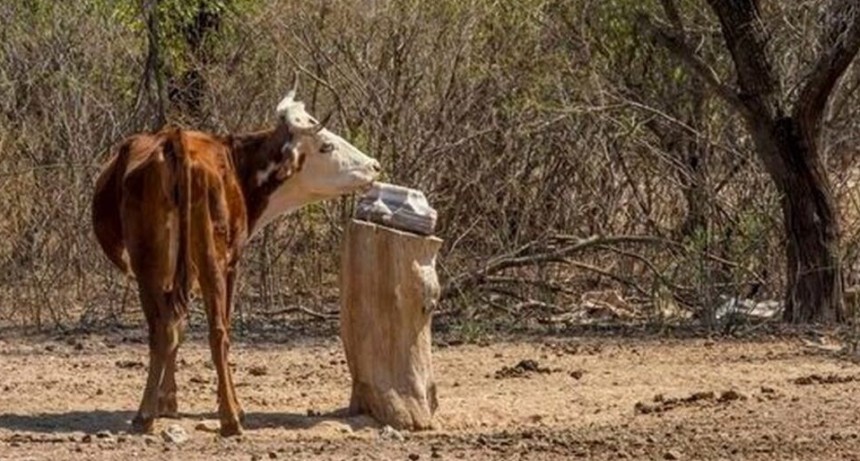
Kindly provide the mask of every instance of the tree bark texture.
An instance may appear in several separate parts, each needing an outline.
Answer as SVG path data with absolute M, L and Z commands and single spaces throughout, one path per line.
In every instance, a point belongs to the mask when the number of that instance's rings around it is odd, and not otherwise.
M 442 242 L 439 238 L 421 236 L 353 219 L 348 226 L 342 255 L 341 292 L 341 336 L 353 385 L 350 406 L 350 414 L 367 413 L 382 423 L 400 429 L 418 430 L 433 428 L 433 415 L 437 407 L 436 387 L 433 374 L 431 352 L 431 316 L 441 292 L 435 270 L 436 254 Z
M 786 246 L 787 278 L 784 319 L 793 323 L 844 321 L 843 288 L 840 249 L 840 231 L 835 203 L 819 151 L 822 121 L 829 96 L 860 47 L 860 7 L 856 0 L 835 0 L 831 6 L 831 23 L 825 26 L 825 47 L 793 104 L 784 103 L 781 98 L 780 80 L 768 53 L 769 35 L 764 26 L 756 0 L 707 0 L 719 19 L 726 43 L 735 65 L 742 113 L 749 127 L 760 158 L 782 196 L 782 209 L 787 238 Z

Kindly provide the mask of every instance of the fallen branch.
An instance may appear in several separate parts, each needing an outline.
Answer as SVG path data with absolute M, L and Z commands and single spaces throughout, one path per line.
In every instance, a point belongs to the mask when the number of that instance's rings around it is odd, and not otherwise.
M 569 261 L 569 257 L 576 253 L 598 246 L 626 243 L 655 243 L 668 244 L 680 248 L 684 248 L 681 244 L 657 237 L 624 235 L 616 236 L 593 236 L 585 238 L 579 238 L 566 235 L 559 235 L 551 238 L 549 243 L 569 243 L 558 248 L 546 247 L 542 250 L 533 242 L 528 243 L 515 251 L 489 260 L 484 266 L 472 272 L 462 274 L 449 280 L 442 292 L 442 300 L 456 293 L 487 282 L 488 277 L 508 269 L 544 263 L 558 263 L 574 265 L 597 272 L 603 271 L 606 275 L 623 283 L 633 284 L 634 288 L 643 293 L 646 291 L 637 286 L 633 282 L 599 268 Z
M 301 306 L 294 306 L 288 308 L 276 311 L 268 312 L 267 315 L 273 316 L 284 315 L 294 313 L 303 313 L 320 320 L 333 320 L 338 318 L 338 314 L 334 313 L 328 313 L 318 312 L 308 308 Z

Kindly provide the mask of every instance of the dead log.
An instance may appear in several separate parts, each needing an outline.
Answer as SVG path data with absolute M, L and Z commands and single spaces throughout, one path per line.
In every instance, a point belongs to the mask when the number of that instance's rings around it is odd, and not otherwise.
M 435 237 L 419 235 L 353 219 L 348 225 L 342 256 L 341 277 L 341 335 L 352 380 L 352 393 L 349 411 L 353 414 L 369 414 L 382 423 L 398 429 L 419 430 L 433 428 L 432 418 L 437 406 L 436 387 L 433 375 L 431 355 L 431 316 L 439 297 L 440 289 L 435 269 L 436 255 L 443 241 Z

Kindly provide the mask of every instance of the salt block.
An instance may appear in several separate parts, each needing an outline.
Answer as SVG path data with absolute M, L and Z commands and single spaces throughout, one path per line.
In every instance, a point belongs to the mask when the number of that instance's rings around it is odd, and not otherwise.
M 360 200 L 356 209 L 355 218 L 389 227 L 422 235 L 432 235 L 435 231 L 437 212 L 429 204 L 422 191 L 392 184 L 377 182 L 371 188 Z

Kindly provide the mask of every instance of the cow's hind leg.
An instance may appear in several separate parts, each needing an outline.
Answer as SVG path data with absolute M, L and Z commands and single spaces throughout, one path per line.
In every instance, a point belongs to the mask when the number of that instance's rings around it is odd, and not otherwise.
M 186 321 L 185 317 L 184 310 L 172 325 L 168 325 L 168 346 L 164 374 L 159 391 L 158 404 L 158 417 L 178 418 L 177 388 L 175 376 L 176 370 L 176 362 L 179 345 L 183 342 Z
M 239 411 L 236 405 L 237 401 L 228 362 L 228 355 L 230 343 L 229 336 L 229 325 L 226 318 L 226 283 L 224 275 L 218 268 L 214 260 L 200 268 L 200 281 L 206 308 L 209 330 L 209 341 L 213 360 L 218 378 L 218 393 L 219 415 L 221 427 L 221 434 L 225 436 L 237 435 L 242 432 L 239 416 Z
M 162 293 L 140 285 L 140 299 L 146 318 L 148 326 L 149 360 L 149 368 L 146 383 L 138 412 L 132 422 L 133 428 L 137 431 L 147 433 L 152 432 L 154 425 L 154 420 L 157 415 L 158 394 L 165 364 L 168 337 L 166 333 L 165 320 L 166 307 Z

